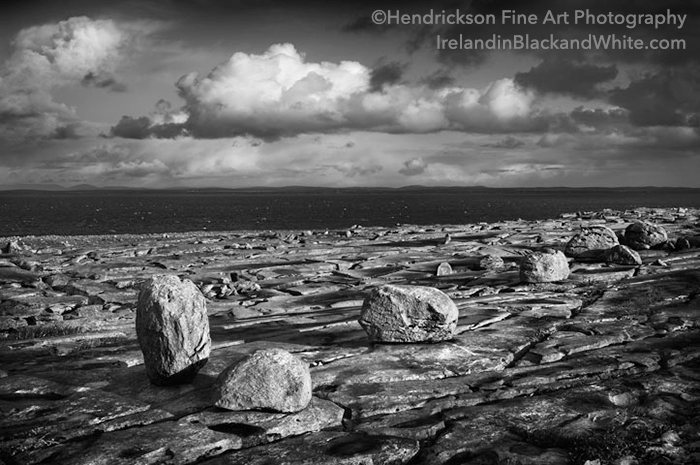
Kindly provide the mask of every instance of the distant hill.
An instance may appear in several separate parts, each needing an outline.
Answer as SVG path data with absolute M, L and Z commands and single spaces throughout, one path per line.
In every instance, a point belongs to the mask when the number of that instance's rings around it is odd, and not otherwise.
M 93 185 L 87 184 L 80 184 L 69 187 L 68 186 L 68 190 L 78 190 L 82 191 L 89 190 L 101 190 L 101 188 Z
M 118 186 L 108 186 L 100 187 L 89 184 L 80 184 L 67 187 L 56 184 L 37 184 L 23 183 L 0 185 L 0 191 L 46 191 L 50 192 L 63 191 L 77 192 L 82 191 L 147 191 L 209 193 L 221 192 L 256 193 L 287 193 L 378 192 L 431 192 L 458 191 L 467 192 L 504 190 L 505 191 L 574 191 L 578 190 L 597 191 L 646 191 L 663 190 L 680 191 L 698 189 L 687 187 L 631 186 L 611 187 L 511 187 L 506 188 L 481 186 L 433 186 L 413 185 L 398 187 L 326 187 L 304 186 L 288 186 L 276 187 L 260 186 L 235 188 L 219 187 L 179 187 L 157 188 Z
M 0 190 L 26 190 L 49 191 L 58 191 L 65 190 L 65 187 L 61 186 L 57 184 L 33 184 L 26 183 L 22 184 L 10 184 L 0 185 Z

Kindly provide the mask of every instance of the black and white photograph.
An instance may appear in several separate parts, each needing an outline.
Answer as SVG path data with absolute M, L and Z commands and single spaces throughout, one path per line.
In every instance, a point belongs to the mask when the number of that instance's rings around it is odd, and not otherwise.
M 0 5 L 0 465 L 687 465 L 700 464 L 700 1 L 653 1 L 555 0 L 326 1 L 316 0 L 11 0 Z

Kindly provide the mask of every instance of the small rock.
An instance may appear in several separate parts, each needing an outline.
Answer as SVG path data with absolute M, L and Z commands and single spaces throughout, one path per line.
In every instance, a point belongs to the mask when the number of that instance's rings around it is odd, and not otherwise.
M 261 286 L 256 282 L 252 281 L 240 280 L 231 284 L 232 291 L 234 291 L 239 294 L 252 294 L 261 290 Z
M 479 268 L 484 270 L 497 271 L 503 270 L 505 267 L 505 263 L 501 257 L 496 255 L 487 255 L 480 259 L 479 264 Z
M 635 457 L 631 455 L 628 455 L 623 457 L 619 458 L 613 462 L 612 461 L 613 465 L 638 465 L 638 462 L 639 463 Z
M 643 250 L 651 248 L 664 243 L 668 240 L 667 234 L 663 227 L 647 222 L 637 222 L 630 225 L 626 228 L 624 238 L 627 245 L 636 250 Z
M 520 267 L 520 279 L 525 282 L 537 283 L 562 281 L 568 278 L 570 272 L 567 260 L 565 256 L 562 252 L 549 249 L 545 249 L 540 252 L 533 252 L 523 258 Z
M 426 341 L 435 342 L 452 339 L 455 331 L 458 317 L 458 309 L 454 302 L 445 294 L 439 290 L 431 287 L 385 285 L 371 291 L 364 301 L 359 322 L 365 330 L 372 341 L 381 342 L 421 342 Z
M 447 233 L 444 238 L 443 241 L 443 245 L 446 245 L 450 243 L 451 241 L 451 235 L 448 233 Z
M 439 264 L 436 271 L 436 276 L 444 276 L 453 274 L 453 270 L 451 266 L 448 262 L 444 262 Z
M 54 289 L 60 289 L 64 288 L 70 284 L 71 280 L 69 277 L 63 274 L 54 274 L 56 275 L 51 275 L 45 278 L 44 277 L 44 282 Z
M 172 275 L 156 275 L 143 284 L 138 299 L 136 319 L 136 327 L 139 344 L 143 353 L 147 374 L 152 383 L 159 385 L 170 385 L 190 382 L 199 370 L 208 360 L 211 343 L 205 299 L 192 281 Z
M 297 412 L 303 410 L 311 402 L 312 390 L 310 371 L 307 363 L 288 352 L 280 349 L 261 349 L 225 369 L 219 376 L 214 386 L 216 406 L 232 410 L 268 409 L 280 412 Z
M 18 240 L 14 240 L 6 243 L 6 245 L 1 249 L 2 253 L 9 254 L 15 254 L 20 253 L 25 251 L 29 248 Z
M 599 258 L 603 255 L 605 251 L 619 244 L 618 238 L 612 230 L 604 226 L 593 226 L 591 227 L 583 227 L 579 233 L 572 237 L 566 245 L 564 253 L 568 256 L 579 259 L 587 259 L 594 260 Z
M 642 260 L 639 253 L 627 246 L 623 245 L 618 245 L 605 252 L 605 259 L 606 263 L 625 265 L 634 265 L 638 266 L 642 264 Z

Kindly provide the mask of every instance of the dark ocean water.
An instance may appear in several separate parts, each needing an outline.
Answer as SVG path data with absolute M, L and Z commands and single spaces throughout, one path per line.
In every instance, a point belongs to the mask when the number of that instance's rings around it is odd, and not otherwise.
M 417 189 L 302 189 L 246 191 L 218 190 L 179 191 L 167 190 L 106 190 L 41 192 L 37 191 L 0 191 L 0 236 L 21 235 L 146 233 L 259 229 L 343 229 L 353 225 L 374 226 L 393 226 L 397 224 L 461 224 L 516 219 L 520 218 L 528 220 L 554 218 L 565 212 L 601 210 L 605 208 L 620 210 L 638 207 L 700 207 L 700 189 L 497 189 L 475 188 L 421 188 Z

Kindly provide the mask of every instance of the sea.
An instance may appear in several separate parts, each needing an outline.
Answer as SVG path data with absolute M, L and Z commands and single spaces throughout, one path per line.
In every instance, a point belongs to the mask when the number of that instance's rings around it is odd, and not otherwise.
M 163 190 L 101 189 L 49 191 L 23 190 L 0 191 L 0 236 L 40 235 L 132 234 L 202 231 L 281 230 L 335 230 L 359 226 L 376 226 L 391 227 L 400 224 L 429 225 L 449 225 L 522 219 L 527 220 L 555 218 L 564 213 L 595 211 L 606 209 L 623 210 L 641 207 L 700 207 L 700 189 L 680 188 L 520 188 L 413 187 L 396 189 L 382 188 L 172 189 Z

